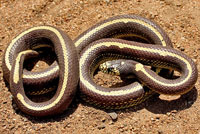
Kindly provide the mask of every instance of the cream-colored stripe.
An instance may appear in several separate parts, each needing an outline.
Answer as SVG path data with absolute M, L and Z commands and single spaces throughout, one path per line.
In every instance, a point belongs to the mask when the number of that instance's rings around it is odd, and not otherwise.
M 44 77 L 48 75 L 52 74 L 58 70 L 59 70 L 59 66 L 54 66 L 52 69 L 40 74 L 24 75 L 23 74 L 23 78 L 33 78 L 40 77 Z
M 136 37 L 144 40 L 148 42 L 149 42 L 147 38 L 145 38 L 142 36 L 135 34 L 131 34 L 133 33 L 129 34 L 120 34 L 113 37 L 114 38 L 118 38 L 131 37 Z
M 75 45 L 76 47 L 80 45 L 80 43 L 96 32 L 98 30 L 102 29 L 102 28 L 112 24 L 122 22 L 126 23 L 131 22 L 137 23 L 145 26 L 152 30 L 159 38 L 162 43 L 163 46 L 166 46 L 166 42 L 164 40 L 162 36 L 154 27 L 147 23 L 141 20 L 136 19 L 132 19 L 129 18 L 125 19 L 118 19 L 105 23 L 104 23 L 101 25 L 92 30 L 85 35 L 77 41 L 76 40 Z M 5 54 L 5 63 L 8 69 L 11 70 L 11 66 L 9 60 L 9 54 L 12 47 L 16 41 L 20 39 L 20 38 L 34 29 L 41 29 L 41 27 L 48 27 L 46 26 L 42 26 L 40 27 L 36 27 L 29 29 L 25 31 L 19 35 L 14 39 L 13 39 L 9 45 Z M 22 76 L 25 78 L 31 78 L 31 76 L 27 75 L 28 76 L 24 75 Z M 53 70 L 48 73 L 54 73 L 52 72 L 57 69 L 54 68 Z
M 59 39 L 61 43 L 63 54 L 65 69 L 63 73 L 64 73 L 64 77 L 61 90 L 58 96 L 51 104 L 40 107 L 35 107 L 30 105 L 25 101 L 23 96 L 19 93 L 17 94 L 17 98 L 20 100 L 23 105 L 32 110 L 37 111 L 46 110 L 51 108 L 55 106 L 60 101 L 63 96 L 67 85 L 68 75 L 68 58 L 66 52 L 67 54 L 67 49 L 65 45 L 65 42 L 62 36 L 59 31 L 52 27 L 45 26 L 41 26 L 39 27 L 35 27 L 28 30 L 23 34 L 20 35 L 23 36 L 23 35 L 28 33 L 29 32 L 36 30 L 41 29 L 49 30 L 55 33 Z
M 5 54 L 5 63 L 8 69 L 11 70 L 11 65 L 9 61 L 9 54 L 11 49 L 15 42 L 21 38 L 23 36 L 27 34 L 31 31 L 36 30 L 38 30 L 42 28 L 45 29 L 44 27 L 48 28 L 47 29 L 50 27 L 46 26 L 39 26 L 41 27 L 36 27 L 29 29 L 26 31 L 25 31 L 19 35 L 14 39 L 13 39 L 9 45 Z M 53 69 L 48 71 L 44 73 L 39 75 L 40 77 L 44 77 L 48 75 L 52 74 L 59 69 L 58 66 L 55 66 Z M 51 46 L 44 44 L 43 45 L 35 46 L 32 48 L 35 49 L 42 47 L 51 47 Z M 35 75 L 31 75 L 27 74 L 28 75 L 23 75 L 23 78 L 31 78 L 35 77 Z
M 81 71 L 80 76 L 80 81 L 82 81 L 86 86 L 87 84 L 88 89 L 98 94 L 105 96 L 118 96 L 125 95 L 138 91 L 143 88 L 138 82 L 137 85 L 129 89 L 124 90 L 110 91 L 105 92 L 105 91 L 98 90 L 97 87 L 94 86 L 85 79 L 84 78 L 80 67 L 80 73 Z
M 13 78 L 14 83 L 16 83 L 17 84 L 19 80 L 19 76 L 20 78 L 19 74 L 20 68 L 19 70 L 20 60 L 22 56 L 22 55 L 33 52 L 33 50 L 25 50 L 27 51 L 23 51 L 19 53 L 16 59 L 16 63 L 14 67 L 14 71 Z
M 37 49 L 42 48 L 48 48 L 46 47 L 51 48 L 53 47 L 47 44 L 40 44 L 35 46 L 34 46 L 30 49 L 35 49 L 33 50 Z
M 166 42 L 164 41 L 163 37 L 159 32 L 159 31 L 149 24 L 141 20 L 135 19 L 126 18 L 122 19 L 118 19 L 104 23 L 103 24 L 99 26 L 94 29 L 93 29 L 78 40 L 75 43 L 76 48 L 78 46 L 85 40 L 90 36 L 101 29 L 110 25 L 113 24 L 122 22 L 125 23 L 131 22 L 140 24 L 152 30 L 152 32 L 154 32 L 158 37 L 162 43 L 163 46 L 166 46 Z
M 102 95 L 116 95 L 115 92 L 106 92 L 100 91 L 98 90 L 94 87 L 83 77 L 82 73 L 83 73 L 81 68 L 85 63 L 87 55 L 92 51 L 97 48 L 102 46 L 106 46 L 108 47 L 112 45 L 118 46 L 120 48 L 128 48 L 137 50 L 142 51 L 148 51 L 154 53 L 160 54 L 162 56 L 167 56 L 167 55 L 178 58 L 179 59 L 185 63 L 187 65 L 188 73 L 187 77 L 182 81 L 181 81 L 178 83 L 172 83 L 170 84 L 164 83 L 154 78 L 148 74 L 146 75 L 150 78 L 156 82 L 162 85 L 167 86 L 177 86 L 182 84 L 186 82 L 191 77 L 192 73 L 192 68 L 189 62 L 184 58 L 176 54 L 160 50 L 148 48 L 146 48 L 139 46 L 135 46 L 121 43 L 117 42 L 102 42 L 100 43 L 95 45 L 86 50 L 85 52 L 80 59 L 80 79 L 83 83 L 87 84 L 90 90 L 94 92 L 99 93 Z M 128 92 L 120 92 L 123 94 L 127 94 L 133 91 L 131 90 L 126 91 Z M 140 70 L 142 70 L 141 68 L 140 66 Z

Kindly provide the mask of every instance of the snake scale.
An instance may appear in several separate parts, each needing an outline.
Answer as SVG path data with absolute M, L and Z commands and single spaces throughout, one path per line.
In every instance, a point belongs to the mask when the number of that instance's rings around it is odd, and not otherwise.
M 197 80 L 197 69 L 195 63 L 186 55 L 172 48 L 172 44 L 169 38 L 162 28 L 152 21 L 142 17 L 134 15 L 122 15 L 112 17 L 96 24 L 81 34 L 73 41 L 60 29 L 50 26 L 38 26 L 26 30 L 13 39 L 4 53 L 2 66 L 5 80 L 9 82 L 10 86 L 10 90 L 19 108 L 24 112 L 30 115 L 37 116 L 46 116 L 61 113 L 68 107 L 73 98 L 78 85 L 81 98 L 87 102 L 106 109 L 119 109 L 129 107 L 140 103 L 149 97 L 154 91 L 163 94 L 182 94 L 187 92 L 193 87 Z M 58 60 L 52 64 L 49 68 L 38 72 L 33 72 L 23 69 L 24 60 L 40 54 L 33 48 L 44 47 L 37 44 L 42 40 L 47 40 L 55 51 Z M 140 80 L 124 87 L 110 88 L 104 88 L 94 83 L 93 76 L 98 67 L 105 72 L 110 72 L 116 74 L 127 74 L 132 73 Z M 49 100 L 44 102 L 38 103 L 31 101 L 26 95 L 24 91 L 23 84 L 30 84 L 37 85 L 49 82 L 59 76 L 58 87 L 54 96 Z M 176 79 L 167 79 L 160 76 L 159 72 L 163 70 L 169 74 L 172 70 L 178 70 L 182 75 Z M 147 67 L 146 65 L 156 68 L 156 73 Z

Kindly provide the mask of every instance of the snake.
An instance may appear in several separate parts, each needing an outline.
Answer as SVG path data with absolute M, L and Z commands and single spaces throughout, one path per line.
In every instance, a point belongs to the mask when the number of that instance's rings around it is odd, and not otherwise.
M 6 49 L 3 58 L 3 62 L 2 66 L 5 80 L 9 81 L 11 92 L 17 104 L 23 112 L 35 116 L 44 116 L 51 115 L 63 112 L 69 105 L 73 97 L 79 82 L 79 90 L 81 98 L 90 104 L 107 109 L 118 109 L 130 107 L 139 104 L 152 95 L 152 90 L 159 93 L 168 94 L 182 94 L 188 92 L 194 85 L 197 80 L 197 71 L 195 63 L 187 56 L 178 51 L 173 49 L 171 40 L 162 28 L 154 22 L 148 19 L 135 15 L 118 15 L 100 22 L 85 31 L 72 41 L 65 33 L 57 28 L 50 26 L 38 26 L 26 30 L 13 39 Z M 106 66 L 111 59 L 113 63 L 117 60 L 121 64 L 127 65 L 131 62 L 130 66 L 125 66 L 131 69 L 136 76 L 141 75 L 139 78 L 142 82 L 135 82 L 127 86 L 114 88 L 105 88 L 98 85 L 92 80 L 94 74 L 99 66 L 104 70 L 108 69 L 111 66 Z M 58 60 L 52 64 L 49 68 L 39 72 L 31 72 L 23 69 L 23 60 L 39 54 L 34 49 L 39 47 L 46 47 L 46 45 L 35 45 L 42 40 L 46 40 L 55 51 Z M 40 103 L 33 102 L 24 94 L 23 84 L 34 84 L 38 85 L 50 82 L 52 80 L 59 77 L 59 81 L 58 88 L 54 96 L 48 101 Z M 159 71 L 156 73 L 144 66 L 149 65 L 159 68 L 163 68 L 169 70 L 177 70 L 184 73 L 180 78 L 173 80 L 167 80 L 158 76 Z M 119 71 L 120 69 L 115 67 L 113 71 Z M 127 62 L 123 60 L 127 58 Z M 134 60 L 134 63 L 129 60 Z M 142 78 L 147 77 L 146 80 Z M 177 86 L 174 90 L 173 88 Z

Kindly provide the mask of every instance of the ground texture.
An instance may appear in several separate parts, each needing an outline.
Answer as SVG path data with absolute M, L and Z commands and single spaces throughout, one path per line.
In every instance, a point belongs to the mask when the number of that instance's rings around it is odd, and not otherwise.
M 115 15 L 126 14 L 136 14 L 150 19 L 156 22 L 167 32 L 173 43 L 175 49 L 178 49 L 191 57 L 197 64 L 199 71 L 200 69 L 200 40 L 200 0 L 194 0 L 121 0 L 28 0 L 0 0 L 0 57 L 1 57 L 7 45 L 16 35 L 28 28 L 39 25 L 52 25 L 58 27 L 63 30 L 74 40 L 75 38 L 89 27 L 100 21 Z M 35 118 L 22 113 L 13 101 L 11 94 L 5 84 L 3 78 L 2 69 L 0 69 L 0 133 L 12 133 L 16 134 L 27 133 L 68 133 L 75 134 L 80 133 L 84 134 L 95 133 L 118 134 L 118 133 L 131 134 L 179 134 L 200 134 L 200 95 L 199 97 L 200 86 L 199 79 L 193 89 L 188 93 L 180 97 L 171 97 L 164 96 L 152 97 L 140 105 L 129 109 L 114 111 L 118 114 L 118 118 L 115 122 L 111 119 L 107 112 L 88 105 L 81 101 L 76 97 L 70 107 L 61 115 L 49 118 Z M 107 86 L 119 80 L 110 76 L 99 73 L 95 78 L 98 84 Z M 1 58 L 0 63 L 3 62 Z

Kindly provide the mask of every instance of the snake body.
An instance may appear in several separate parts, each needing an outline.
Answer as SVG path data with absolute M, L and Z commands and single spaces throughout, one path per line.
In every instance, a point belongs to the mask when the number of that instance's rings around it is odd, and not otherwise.
M 116 16 L 103 21 L 93 26 L 81 34 L 73 41 L 76 47 L 78 55 L 80 55 L 81 51 L 87 46 L 91 43 L 97 40 L 104 38 L 114 38 L 112 37 L 118 38 L 122 37 L 121 38 L 129 36 L 138 39 L 138 38 L 149 43 L 159 45 L 172 47 L 172 44 L 169 38 L 165 32 L 155 23 L 149 20 L 139 16 L 133 15 L 123 15 L 119 16 Z M 34 85 L 43 84 L 50 81 L 59 76 L 59 69 L 57 63 L 53 63 L 47 70 L 45 70 L 38 72 L 32 72 L 25 70 L 23 72 L 23 80 L 24 84 L 30 84 Z M 4 76 L 7 81 L 9 81 L 9 77 L 12 65 L 17 53 L 21 51 L 24 46 L 19 43 L 18 43 L 22 36 L 27 34 L 29 30 L 26 30 L 19 35 L 13 40 L 11 42 L 8 46 L 3 57 L 3 68 Z M 33 40 L 27 42 L 30 43 L 26 45 L 26 49 L 32 49 L 36 47 L 35 44 L 36 44 L 41 41 L 42 38 L 36 38 Z M 52 42 L 48 39 L 45 39 L 49 42 Z
M 78 58 L 75 46 L 70 38 L 60 30 L 56 28 L 48 26 L 38 26 L 40 27 L 35 27 L 27 30 L 19 35 L 10 43 L 14 46 L 16 51 L 12 53 L 17 58 L 13 61 L 11 70 L 10 75 L 10 89 L 15 101 L 21 110 L 26 113 L 31 115 L 38 116 L 44 116 L 61 113 L 66 109 L 71 102 L 75 93 L 79 78 L 78 63 Z M 22 76 L 23 68 L 23 62 L 25 58 L 36 55 L 36 51 L 30 50 L 33 40 L 34 41 L 41 38 L 45 38 L 51 40 L 55 49 L 55 53 L 56 53 L 59 65 L 60 72 L 59 73 L 59 82 L 57 90 L 53 98 L 47 101 L 39 103 L 34 102 L 29 99 L 24 92 Z M 9 68 L 4 68 L 4 72 Z M 6 65 L 6 62 L 2 65 Z M 6 74 L 8 73 L 3 73 Z
M 170 62 L 172 69 L 177 62 L 171 62 L 169 59 L 175 55 L 182 56 L 179 52 L 175 51 L 171 52 L 172 43 L 167 35 L 158 25 L 151 21 L 142 17 L 133 15 L 123 15 L 110 18 L 93 26 L 84 32 L 73 41 L 79 57 L 77 57 L 73 44 L 68 37 L 61 30 L 48 26 L 34 27 L 23 32 L 11 41 L 5 52 L 3 60 L 3 69 L 5 80 L 10 81 L 11 91 L 20 109 L 26 113 L 36 116 L 41 116 L 55 114 L 62 111 L 67 108 L 73 97 L 79 76 L 77 76 L 80 70 L 80 93 L 83 99 L 90 103 L 94 104 L 101 107 L 118 109 L 135 105 L 139 103 L 149 96 L 153 92 L 150 90 L 145 90 L 141 84 L 137 82 L 127 86 L 118 88 L 104 88 L 97 85 L 92 81 L 93 74 L 99 65 L 108 60 L 123 58 L 126 54 L 126 58 L 135 60 L 147 64 L 149 62 L 158 61 L 165 57 L 166 61 L 160 63 Z M 36 42 L 45 39 L 51 42 L 58 58 L 58 63 L 56 62 L 53 64 L 46 70 L 39 72 L 31 72 L 23 70 L 23 59 L 28 55 L 36 55 L 35 51 L 30 51 Z M 41 103 L 34 103 L 29 100 L 24 93 L 22 80 L 26 84 L 40 84 L 47 83 L 53 79 L 57 78 L 59 75 L 59 81 L 58 90 L 51 100 Z M 190 59 L 185 70 L 193 71 L 192 75 L 188 76 L 184 75 L 180 78 L 180 82 L 185 81 L 181 83 L 184 87 L 185 82 L 189 84 L 188 88 L 183 90 L 181 89 L 176 91 L 168 89 L 168 85 L 173 84 L 173 80 L 162 86 L 166 92 L 158 91 L 159 93 L 182 94 L 189 90 L 194 84 L 197 78 L 197 71 L 193 62 Z M 135 40 L 139 39 L 142 42 L 146 43 L 147 45 L 138 45 L 138 43 L 131 43 L 128 41 L 121 41 L 120 39 L 128 39 Z M 189 58 L 185 58 L 186 60 L 179 58 L 178 65 L 187 62 Z M 140 55 L 136 58 L 132 58 L 136 55 L 131 54 L 132 51 L 137 51 L 134 53 Z M 148 88 L 154 89 L 156 82 L 153 82 L 153 86 Z M 143 54 L 151 59 L 142 58 Z M 19 77 L 18 82 L 15 81 L 15 77 Z M 110 38 L 120 38 L 119 40 L 114 40 Z M 109 38 L 104 41 L 98 39 Z M 80 67 L 78 72 L 78 58 Z M 140 48 L 139 50 L 133 49 L 136 47 Z M 14 63 L 15 56 L 18 59 Z M 160 56 L 159 52 L 164 53 L 164 54 Z M 140 70 L 145 70 L 141 66 Z M 157 53 L 153 51 L 158 51 Z M 147 55 L 143 53 L 148 53 Z

